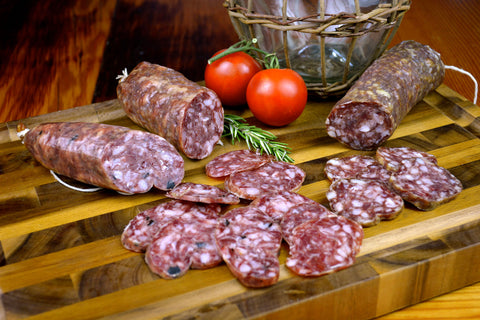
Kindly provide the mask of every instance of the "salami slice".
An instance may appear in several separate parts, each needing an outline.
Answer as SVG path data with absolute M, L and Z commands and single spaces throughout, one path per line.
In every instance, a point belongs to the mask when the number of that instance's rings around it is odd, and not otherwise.
M 228 176 L 235 172 L 250 170 L 258 168 L 268 162 L 273 161 L 273 159 L 270 155 L 256 153 L 247 149 L 236 150 L 225 153 L 216 157 L 205 166 L 207 176 L 215 178 L 227 177 Z
M 332 183 L 326 195 L 331 207 L 332 211 L 339 215 L 343 216 L 356 222 L 365 227 L 376 225 L 382 220 L 391 220 L 398 216 L 403 209 L 404 203 L 402 198 L 385 184 L 379 181 L 374 180 L 352 179 L 341 179 Z
M 391 176 L 391 182 L 393 187 L 402 197 L 406 201 L 411 203 L 421 210 L 431 210 L 442 204 L 452 200 L 461 192 L 463 188 L 461 182 L 452 174 L 446 169 L 423 158 L 404 159 L 399 169 Z
M 223 130 L 224 112 L 220 101 L 216 94 L 211 90 L 185 78 L 182 74 L 174 70 L 158 65 L 145 62 L 140 62 L 131 72 L 117 87 L 117 95 L 128 117 L 137 124 L 165 138 L 188 157 L 194 159 L 202 159 L 210 155 L 215 145 L 220 139 Z
M 214 186 L 202 184 L 197 184 L 188 182 L 186 183 L 182 183 L 177 186 L 172 190 L 166 193 L 166 196 L 171 198 L 204 203 L 238 204 L 240 200 L 237 196 L 231 193 Z
M 177 221 L 172 221 L 163 228 L 162 231 L 147 248 L 145 256 L 145 260 L 151 271 L 159 275 L 165 279 L 173 279 L 183 276 L 189 269 L 191 265 L 191 258 L 194 247 L 194 244 L 192 238 L 183 236 L 186 230 L 185 225 Z
M 251 202 L 250 205 L 259 209 L 264 212 L 272 218 L 276 222 L 280 223 L 286 213 L 293 207 L 300 204 L 310 204 L 314 206 L 322 206 L 313 200 L 306 197 L 300 194 L 294 192 L 288 191 L 281 191 L 279 192 L 271 192 L 267 193 Z
M 374 62 L 361 76 L 349 90 L 342 99 L 338 101 L 329 114 L 326 121 L 327 134 L 353 149 L 362 150 L 374 150 L 388 139 L 408 112 L 429 92 L 441 84 L 445 73 L 445 68 L 439 54 L 427 46 L 414 41 L 404 41 L 392 48 Z
M 301 187 L 306 175 L 302 169 L 292 164 L 276 161 L 274 162 L 270 162 L 256 169 L 252 170 L 232 173 L 226 180 L 224 184 L 227 190 L 235 194 L 241 198 L 252 200 L 270 192 L 281 191 L 296 191 Z
M 320 204 L 316 203 L 304 202 L 305 203 L 298 204 L 292 207 L 284 214 L 280 224 L 282 231 L 282 235 L 284 240 L 290 245 L 293 243 L 293 232 L 294 228 L 303 223 L 310 220 L 317 220 L 328 215 L 334 214 L 329 210 Z
M 380 181 L 388 185 L 390 185 L 390 178 L 392 174 L 392 172 L 388 170 L 382 165 L 379 163 L 375 164 L 372 164 L 361 170 L 355 177 L 355 178 L 362 179 L 375 180 Z
M 397 171 L 400 167 L 403 160 L 417 158 L 423 158 L 437 165 L 437 160 L 435 156 L 426 152 L 416 150 L 412 148 L 406 147 L 399 147 L 395 148 L 379 147 L 376 152 L 376 159 L 386 168 L 391 171 Z
M 214 235 L 217 225 L 217 214 L 211 211 L 197 210 L 198 206 L 185 213 L 175 220 L 171 221 L 157 233 L 151 243 L 148 247 L 145 255 L 145 259 L 151 271 L 166 279 L 171 279 L 183 276 L 190 268 L 197 269 L 208 269 L 221 263 L 222 259 L 217 249 Z
M 352 221 L 341 216 L 332 215 L 328 215 L 322 218 L 305 222 L 294 228 L 292 235 L 292 241 L 286 262 L 286 266 L 291 270 L 298 275 L 309 277 L 325 275 L 348 267 L 354 264 L 356 256 L 359 252 L 363 237 L 363 231 L 360 225 Z
M 171 200 L 137 214 L 127 225 L 122 233 L 121 240 L 123 246 L 127 249 L 136 252 L 144 252 L 150 244 L 157 233 L 169 223 L 177 219 L 185 213 L 193 210 L 203 212 L 208 215 L 220 213 L 221 208 L 220 205 L 213 204 L 209 205 L 202 205 L 187 201 Z
M 334 181 L 340 179 L 355 178 L 360 172 L 364 170 L 369 166 L 378 164 L 378 161 L 374 158 L 369 156 L 363 155 L 354 155 L 350 156 L 329 159 L 326 163 L 324 169 L 325 174 L 330 181 Z
M 220 218 L 215 234 L 217 246 L 221 254 L 223 259 L 234 276 L 244 285 L 248 287 L 264 287 L 272 285 L 278 281 L 280 268 L 279 264 L 278 255 L 280 249 L 282 238 L 281 230 L 279 224 L 275 223 L 270 217 L 255 207 L 248 206 L 236 208 L 229 211 Z
M 160 136 L 142 131 L 123 127 L 97 123 L 69 122 L 59 122 L 55 123 L 44 123 L 32 129 L 25 135 L 24 144 L 38 162 L 47 168 L 57 173 L 85 183 L 126 193 L 143 193 L 149 191 L 153 186 L 161 190 L 167 190 L 171 189 L 181 182 L 184 176 L 184 163 L 183 159 L 173 146 Z

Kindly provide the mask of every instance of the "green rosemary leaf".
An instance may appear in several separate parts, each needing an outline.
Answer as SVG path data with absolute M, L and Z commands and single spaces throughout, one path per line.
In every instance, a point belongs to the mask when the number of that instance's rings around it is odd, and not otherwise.
M 246 143 L 248 148 L 258 150 L 262 155 L 263 153 L 275 156 L 276 160 L 293 163 L 295 161 L 288 155 L 292 152 L 290 148 L 286 143 L 275 141 L 278 138 L 270 132 L 257 127 L 247 124 L 245 119 L 239 116 L 231 114 L 226 114 L 224 117 L 224 128 L 223 137 L 231 137 L 231 143 L 234 144 L 236 140 L 240 141 L 243 139 Z

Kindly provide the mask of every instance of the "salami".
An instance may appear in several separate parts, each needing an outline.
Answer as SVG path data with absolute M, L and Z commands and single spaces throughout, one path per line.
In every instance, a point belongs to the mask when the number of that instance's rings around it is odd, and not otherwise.
M 272 285 L 278 281 L 280 268 L 278 257 L 282 239 L 282 234 L 279 224 L 275 223 L 270 217 L 255 207 L 249 206 L 232 209 L 220 218 L 215 234 L 216 242 L 223 259 L 234 276 L 244 285 L 248 287 L 264 287 Z
M 208 269 L 221 263 L 222 259 L 217 249 L 214 234 L 217 224 L 217 216 L 215 212 L 196 210 L 196 206 L 192 210 L 188 211 L 175 220 L 171 221 L 157 233 L 151 243 L 147 248 L 145 256 L 145 260 L 151 271 L 166 279 L 171 279 L 183 276 L 190 268 L 197 269 Z
M 251 202 L 250 205 L 259 209 L 264 212 L 272 218 L 276 222 L 280 223 L 286 213 L 293 207 L 297 205 L 305 203 L 314 206 L 322 206 L 313 200 L 306 197 L 300 194 L 294 192 L 288 191 L 281 191 L 279 192 L 270 192 L 265 194 Z
M 423 158 L 415 158 L 403 160 L 401 166 L 391 177 L 391 182 L 393 187 L 402 197 L 406 201 L 410 202 L 419 209 L 424 210 L 431 210 L 442 204 L 454 199 L 463 189 L 461 182 L 452 174 L 446 169 L 438 165 Z
M 327 134 L 353 149 L 362 150 L 374 150 L 388 139 L 408 112 L 429 92 L 441 84 L 445 73 L 445 68 L 439 54 L 427 46 L 414 41 L 408 40 L 396 45 L 375 61 L 361 76 L 349 90 L 343 98 L 336 103 L 327 118 L 326 123 Z
M 153 187 L 163 190 L 171 189 L 181 182 L 184 176 L 184 163 L 183 159 L 173 146 L 160 136 L 150 133 L 118 126 L 96 123 L 70 122 L 59 122 L 55 123 L 44 123 L 30 130 L 24 137 L 24 144 L 38 162 L 52 171 L 85 183 L 126 193 L 143 193 L 148 191 Z
M 403 199 L 386 185 L 382 182 L 374 180 L 352 179 L 341 179 L 332 183 L 326 196 L 333 212 L 356 222 L 365 227 L 376 225 L 382 220 L 391 220 L 398 216 L 403 209 L 404 205 Z
M 391 171 L 397 171 L 400 167 L 403 160 L 417 158 L 423 158 L 437 165 L 437 160 L 435 156 L 431 154 L 411 148 L 407 147 L 399 147 L 395 148 L 379 147 L 376 152 L 376 157 L 379 162 L 386 168 Z
M 325 275 L 351 266 L 355 261 L 356 256 L 359 252 L 363 238 L 363 231 L 360 225 L 352 221 L 341 216 L 332 215 L 328 215 L 322 218 L 305 222 L 294 228 L 289 253 L 286 262 L 286 266 L 292 271 L 298 275 L 309 277 Z
M 303 223 L 310 220 L 317 220 L 328 215 L 334 214 L 329 210 L 320 204 L 316 203 L 305 202 L 296 205 L 292 207 L 284 214 L 280 224 L 282 231 L 282 235 L 287 244 L 292 245 L 293 241 L 293 232 L 294 228 Z
M 244 171 L 258 168 L 268 162 L 272 161 L 274 157 L 264 154 L 260 154 L 246 149 L 241 150 L 236 150 L 225 153 L 216 157 L 205 166 L 207 176 L 215 178 L 227 177 L 228 176 L 235 172 Z
M 204 203 L 238 204 L 240 200 L 237 196 L 229 192 L 227 192 L 217 187 L 209 185 L 186 182 L 180 184 L 173 189 L 166 193 L 166 196 L 171 198 Z
M 301 187 L 306 175 L 302 169 L 292 164 L 287 163 L 285 162 L 275 161 L 265 164 L 257 169 L 233 173 L 226 179 L 224 184 L 227 190 L 241 198 L 252 200 L 270 192 L 277 191 L 296 191 Z
M 224 112 L 220 101 L 216 94 L 211 90 L 187 79 L 179 72 L 162 66 L 141 61 L 117 87 L 117 95 L 128 117 L 137 124 L 165 138 L 188 157 L 194 159 L 202 159 L 210 155 L 215 145 L 220 139 L 223 130 Z
M 363 155 L 354 155 L 350 156 L 329 159 L 326 163 L 324 169 L 325 174 L 330 181 L 334 181 L 339 179 L 354 178 L 363 170 L 369 166 L 372 165 L 378 164 L 378 161 L 374 158 L 369 156 Z
M 122 245 L 127 249 L 136 252 L 144 252 L 151 243 L 155 235 L 169 223 L 177 219 L 184 214 L 191 211 L 202 212 L 207 215 L 211 215 L 220 213 L 221 207 L 215 204 L 207 205 L 197 204 L 189 201 L 171 200 L 144 211 L 138 214 L 128 223 L 123 232 L 121 238 Z

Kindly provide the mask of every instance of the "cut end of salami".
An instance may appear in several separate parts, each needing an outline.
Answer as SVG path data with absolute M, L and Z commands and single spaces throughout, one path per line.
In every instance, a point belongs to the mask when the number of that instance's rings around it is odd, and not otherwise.
M 332 109 L 326 121 L 326 128 L 328 135 L 353 149 L 360 150 L 373 150 L 386 141 L 393 133 L 408 112 L 427 94 L 442 83 L 445 73 L 445 69 L 439 54 L 427 46 L 411 40 L 404 41 L 390 49 L 370 65 L 344 96 Z
M 128 117 L 137 124 L 165 138 L 188 157 L 194 159 L 202 159 L 208 156 L 220 139 L 223 132 L 224 110 L 218 97 L 213 91 L 194 82 L 189 80 L 180 73 L 172 69 L 147 62 L 140 62 L 117 87 L 117 95 Z

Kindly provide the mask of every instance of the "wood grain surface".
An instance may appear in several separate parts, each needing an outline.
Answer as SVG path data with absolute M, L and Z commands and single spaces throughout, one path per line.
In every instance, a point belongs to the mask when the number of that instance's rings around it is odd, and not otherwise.
M 124 68 L 131 69 L 140 60 L 147 60 L 175 68 L 193 80 L 201 80 L 206 59 L 214 52 L 237 41 L 237 37 L 233 30 L 222 6 L 222 0 L 179 1 L 149 0 L 96 0 L 84 1 L 32 0 L 12 1 L 0 0 L 0 96 L 0 123 L 104 101 L 108 105 L 115 96 L 116 75 Z M 413 39 L 431 46 L 442 54 L 444 62 L 467 70 L 480 80 L 479 50 L 480 44 L 480 25 L 476 22 L 480 13 L 480 2 L 476 0 L 413 0 L 412 5 L 391 45 L 406 39 Z M 480 312 L 478 306 L 480 296 L 478 284 L 386 316 L 392 319 L 418 318 L 427 319 L 479 317 Z M 27 224 L 43 229 L 42 220 L 35 216 L 34 209 L 41 202 L 34 187 L 39 183 L 48 185 L 54 182 L 50 176 L 43 174 L 41 168 L 29 168 L 21 178 L 2 172 L 0 184 L 13 183 L 14 188 L 21 185 L 21 197 L 13 199 L 6 188 L 0 190 L 2 205 L 28 211 L 32 218 Z M 27 246 L 22 252 L 40 255 L 51 246 L 57 250 L 85 240 L 70 228 L 60 229 L 62 236 L 28 241 L 31 236 L 24 235 Z M 471 101 L 473 97 L 473 83 L 468 77 L 453 71 L 447 71 L 444 84 Z M 17 170 L 29 155 L 21 152 L 8 162 L 7 171 Z M 16 143 L 5 143 L 0 150 L 3 157 L 11 152 L 15 154 L 18 150 Z M 42 199 L 56 198 L 56 189 L 40 188 Z M 455 105 L 475 111 L 477 107 L 455 97 Z M 92 219 L 84 229 L 95 235 L 98 217 Z M 46 291 L 39 287 L 24 290 L 23 296 Z M 43 306 L 41 301 L 29 309 L 48 308 L 51 301 L 47 299 Z M 16 246 L 2 241 L 3 252 L 14 250 Z M 85 116 L 91 109 L 74 109 L 79 116 Z M 67 295 L 59 304 L 78 299 L 75 292 L 69 299 Z M 1 128 L 2 139 L 10 135 L 2 123 Z M 55 222 L 56 217 L 45 214 L 46 218 L 60 225 L 66 221 Z M 113 235 L 117 233 L 109 227 L 101 230 Z M 471 132 L 479 132 L 479 127 L 469 126 Z M 67 220 L 76 214 L 66 210 Z M 60 280 L 60 283 L 70 283 L 72 279 Z M 67 206 L 69 201 L 65 198 L 63 206 Z M 1 264 L 7 263 L 4 254 Z M 77 288 L 78 278 L 72 288 Z M 309 153 L 308 149 L 298 153 Z
M 284 264 L 289 249 L 283 246 L 280 255 L 281 268 L 280 281 L 272 287 L 258 290 L 247 289 L 237 282 L 225 265 L 206 270 L 191 270 L 177 280 L 163 280 L 149 271 L 142 254 L 130 252 L 122 247 L 120 240 L 121 232 L 130 219 L 141 211 L 168 200 L 164 192 L 153 190 L 144 194 L 125 196 L 108 190 L 86 193 L 70 190 L 58 183 L 47 170 L 34 160 L 16 135 L 17 121 L 6 122 L 0 129 L 0 243 L 1 247 L 0 284 L 6 319 L 94 319 L 98 318 L 127 319 L 220 319 L 308 319 L 313 314 L 320 314 L 327 319 L 371 319 L 407 307 L 480 281 L 480 169 L 480 109 L 443 85 L 429 95 L 412 110 L 386 145 L 391 146 L 408 146 L 430 152 L 437 157 L 440 165 L 448 169 L 461 180 L 464 190 L 456 199 L 426 213 L 407 205 L 399 218 L 365 229 L 365 239 L 356 262 L 352 267 L 318 278 L 302 278 L 291 273 Z M 306 110 L 295 122 L 284 128 L 268 128 L 291 147 L 293 160 L 308 174 L 300 193 L 327 206 L 326 194 L 329 184 L 322 170 L 328 158 L 356 153 L 373 154 L 349 150 L 326 135 L 324 123 L 333 101 L 308 102 Z M 21 120 L 28 128 L 45 121 L 84 121 L 109 123 L 138 128 L 124 113 L 116 99 Z M 244 144 L 231 145 L 224 137 L 223 146 L 217 145 L 211 157 L 199 161 L 185 160 L 186 175 L 184 180 L 222 186 L 222 180 L 207 178 L 203 167 L 213 157 L 233 149 L 244 148 Z M 250 123 L 261 126 L 248 110 L 226 110 L 244 116 Z M 385 317 L 402 316 L 396 313 Z

